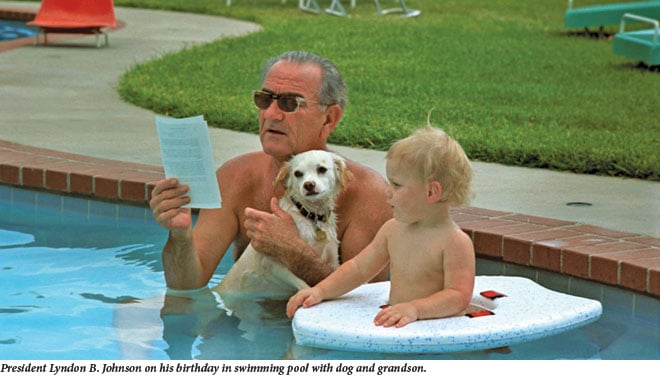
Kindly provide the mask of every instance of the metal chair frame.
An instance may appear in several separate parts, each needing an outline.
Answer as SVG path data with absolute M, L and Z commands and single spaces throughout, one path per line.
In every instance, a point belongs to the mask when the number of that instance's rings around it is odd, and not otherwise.
M 421 14 L 421 11 L 416 9 L 409 9 L 406 5 L 404 0 L 397 0 L 399 7 L 384 9 L 382 9 L 379 0 L 374 0 L 376 10 L 379 15 L 383 15 L 393 13 L 401 13 L 405 17 L 415 17 Z M 298 8 L 303 11 L 316 14 L 322 13 L 322 10 L 317 1 L 318 0 L 299 0 Z M 345 9 L 340 0 L 332 0 L 332 1 L 329 7 L 325 9 L 325 13 L 337 16 L 347 16 L 348 14 Z M 350 3 L 351 8 L 354 8 L 356 4 L 356 0 L 351 0 Z M 231 6 L 231 0 L 226 0 L 226 5 Z M 283 5 L 287 0 L 282 0 Z

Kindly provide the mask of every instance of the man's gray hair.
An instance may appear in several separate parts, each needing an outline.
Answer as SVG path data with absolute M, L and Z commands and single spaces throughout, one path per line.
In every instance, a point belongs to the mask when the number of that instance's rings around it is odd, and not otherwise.
M 261 83 L 263 83 L 264 79 L 275 63 L 282 61 L 300 64 L 314 64 L 320 67 L 322 71 L 322 82 L 320 91 L 317 95 L 320 102 L 324 105 L 338 104 L 343 110 L 347 102 L 347 89 L 342 76 L 335 64 L 329 60 L 312 53 L 304 51 L 289 51 L 270 59 L 264 65 L 261 76 Z

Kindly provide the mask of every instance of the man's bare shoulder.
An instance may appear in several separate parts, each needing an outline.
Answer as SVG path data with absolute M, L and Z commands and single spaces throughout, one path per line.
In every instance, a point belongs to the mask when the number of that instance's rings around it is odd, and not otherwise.
M 242 207 L 248 205 L 252 207 L 263 207 L 264 198 L 269 200 L 273 193 L 274 165 L 271 157 L 262 152 L 254 152 L 241 155 L 233 158 L 225 162 L 216 172 L 223 200 L 223 204 L 227 201 L 233 203 L 234 200 L 238 201 L 237 206 Z
M 387 189 L 387 182 L 383 176 L 375 170 L 362 164 L 350 160 L 346 160 L 347 167 L 353 176 L 353 181 L 351 181 L 351 185 L 358 185 L 363 188 L 365 187 Z
M 254 169 L 255 165 L 258 167 L 264 165 L 270 161 L 269 156 L 262 152 L 250 152 L 232 158 L 228 160 L 220 166 L 219 171 L 234 172 L 238 171 L 245 170 L 245 168 L 250 167 Z
M 369 218 L 374 218 L 382 223 L 385 220 L 391 218 L 391 208 L 387 204 L 387 193 L 388 185 L 383 176 L 373 169 L 353 161 L 347 160 L 347 167 L 351 172 L 353 177 L 344 193 L 343 193 L 339 203 L 344 207 L 344 212 L 349 214 L 353 217 L 363 216 Z
M 221 165 L 217 172 L 218 178 L 221 184 L 225 180 L 229 180 L 236 183 L 244 182 L 249 183 L 256 180 L 263 180 L 266 173 L 271 172 L 272 161 L 271 157 L 262 152 L 251 152 L 230 159 Z

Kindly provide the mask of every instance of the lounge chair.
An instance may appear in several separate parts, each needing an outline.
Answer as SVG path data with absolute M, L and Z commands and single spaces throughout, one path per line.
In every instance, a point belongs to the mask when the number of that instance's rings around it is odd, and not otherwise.
M 405 5 L 405 0 L 395 0 L 399 3 L 399 7 L 396 8 L 382 9 L 380 5 L 379 0 L 374 0 L 375 5 L 377 10 L 377 13 L 381 15 L 392 13 L 402 13 L 403 16 L 408 17 L 415 17 L 421 14 L 421 10 L 410 9 Z
M 27 25 L 39 27 L 39 31 L 35 36 L 35 44 L 39 45 L 39 36 L 42 32 L 44 36 L 44 44 L 47 44 L 47 37 L 48 33 L 92 34 L 96 36 L 96 46 L 101 47 L 100 36 L 104 35 L 105 46 L 109 46 L 108 36 L 103 28 L 116 26 L 113 0 L 43 0 L 40 8 L 34 20 Z
M 321 13 L 321 9 L 316 0 L 299 0 L 299 9 L 307 12 L 316 13 Z M 339 0 L 332 0 L 332 4 L 325 12 L 340 15 L 346 15 L 345 11 Z M 232 0 L 226 0 L 226 6 L 231 6 Z M 286 4 L 286 0 L 282 0 L 282 4 Z M 355 0 L 351 0 L 353 7 Z
M 231 6 L 231 0 L 226 0 L 226 6 Z M 286 4 L 286 0 L 282 0 L 283 5 L 285 2 Z M 302 3 L 302 0 L 299 1 Z
M 618 55 L 637 60 L 651 66 L 660 65 L 660 29 L 658 20 L 653 19 L 633 14 L 624 14 L 621 19 L 620 23 L 619 32 L 614 36 L 613 43 L 613 52 Z M 649 23 L 654 28 L 626 32 L 625 27 L 626 21 Z
M 564 23 L 565 28 L 582 28 L 610 26 L 619 24 L 622 16 L 626 13 L 631 13 L 645 17 L 656 18 L 660 18 L 660 1 L 625 2 L 621 3 L 600 5 L 588 6 L 576 8 L 573 7 L 574 0 L 568 0 L 568 8 L 565 12 Z
M 378 15 L 383 15 L 391 13 L 401 13 L 406 17 L 414 17 L 419 15 L 422 11 L 407 8 L 404 0 L 395 0 L 399 3 L 399 7 L 396 8 L 382 9 L 379 0 L 374 0 L 377 12 Z M 329 7 L 325 9 L 326 13 L 339 16 L 346 16 L 347 13 L 340 0 L 332 0 L 332 1 Z M 299 0 L 299 7 L 301 10 L 313 13 L 320 13 L 321 9 L 316 0 Z M 350 6 L 355 8 L 355 0 L 350 0 Z
M 307 12 L 316 13 L 321 13 L 321 9 L 316 0 L 299 0 L 299 9 Z M 341 16 L 346 16 L 347 12 L 339 0 L 332 0 L 332 1 L 329 7 L 325 9 L 325 12 L 332 15 Z M 355 0 L 351 0 L 351 7 L 355 7 Z

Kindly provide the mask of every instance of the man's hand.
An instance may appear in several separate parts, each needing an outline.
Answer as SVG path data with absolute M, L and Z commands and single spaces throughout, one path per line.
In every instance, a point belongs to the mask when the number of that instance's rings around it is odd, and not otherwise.
M 149 203 L 155 220 L 158 224 L 171 231 L 176 230 L 186 230 L 191 227 L 192 223 L 191 210 L 182 207 L 190 202 L 190 198 L 187 196 L 188 186 L 179 184 L 178 180 L 174 178 L 170 178 L 157 182 L 152 192 L 152 196 Z
M 271 207 L 272 213 L 265 212 L 250 208 L 245 208 L 245 214 L 246 218 L 244 224 L 247 231 L 247 235 L 251 240 L 252 246 L 258 251 L 283 261 L 286 255 L 290 252 L 295 251 L 295 247 L 300 244 L 301 239 L 298 233 L 297 228 L 293 219 L 289 214 L 280 208 L 276 197 L 271 198 Z

